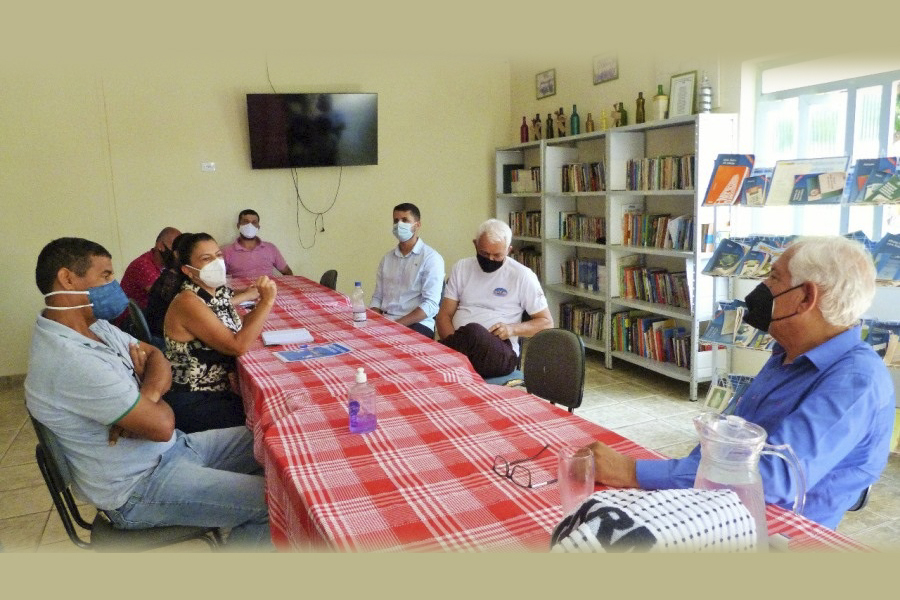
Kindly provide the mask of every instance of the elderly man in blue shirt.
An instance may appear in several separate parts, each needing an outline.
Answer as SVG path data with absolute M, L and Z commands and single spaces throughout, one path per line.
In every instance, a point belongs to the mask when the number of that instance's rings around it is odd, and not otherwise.
M 796 239 L 775 263 L 769 277 L 748 295 L 746 322 L 771 334 L 777 343 L 769 360 L 743 394 L 731 401 L 729 410 L 767 430 L 769 444 L 789 444 L 799 459 L 808 482 L 804 516 L 833 529 L 867 486 L 877 481 L 887 462 L 895 409 L 894 387 L 886 367 L 869 345 L 862 341 L 858 319 L 870 305 L 875 293 L 875 274 L 871 257 L 859 243 L 837 236 Z M 686 488 L 693 486 L 700 458 L 699 445 L 686 458 L 665 460 L 636 460 L 615 452 L 598 441 L 590 446 L 594 455 L 597 482 L 609 486 L 651 489 Z M 766 501 L 790 510 L 798 487 L 786 462 L 771 456 L 762 456 L 759 465 Z
M 399 243 L 381 259 L 376 275 L 376 283 L 371 305 L 373 310 L 430 338 L 434 337 L 435 318 L 440 304 L 444 274 L 444 261 L 440 254 L 420 240 L 421 217 L 419 209 L 412 203 L 403 203 L 394 207 L 392 232 Z

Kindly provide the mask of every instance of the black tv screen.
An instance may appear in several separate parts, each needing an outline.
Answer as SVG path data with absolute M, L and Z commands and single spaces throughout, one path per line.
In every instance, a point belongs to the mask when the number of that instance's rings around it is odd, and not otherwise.
M 247 94 L 247 104 L 251 163 L 253 169 L 362 165 L 376 165 L 378 161 L 377 126 L 377 93 L 294 93 L 290 94 Z

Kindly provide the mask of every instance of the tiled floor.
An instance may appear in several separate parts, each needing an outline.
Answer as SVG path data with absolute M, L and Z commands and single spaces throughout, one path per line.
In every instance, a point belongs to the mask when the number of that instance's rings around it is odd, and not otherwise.
M 687 385 L 617 361 L 614 370 L 605 369 L 598 354 L 589 352 L 583 404 L 576 414 L 617 432 L 633 441 L 671 457 L 684 456 L 696 445 L 697 437 L 691 420 L 700 410 L 699 403 L 689 402 Z M 69 541 L 56 513 L 34 460 L 35 436 L 24 407 L 23 388 L 19 386 L 0 391 L 0 550 L 20 552 L 43 552 L 80 551 Z M 887 469 L 873 488 L 869 505 L 861 511 L 847 514 L 837 530 L 876 548 L 900 548 L 900 455 L 892 453 Z M 206 551 L 206 545 L 201 542 L 183 544 L 182 549 Z M 89 515 L 93 509 L 86 507 Z

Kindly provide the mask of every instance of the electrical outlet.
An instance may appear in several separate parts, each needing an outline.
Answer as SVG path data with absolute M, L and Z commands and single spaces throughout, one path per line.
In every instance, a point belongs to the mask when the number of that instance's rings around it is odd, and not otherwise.
M 202 162 L 201 165 L 201 171 L 206 172 L 212 172 L 216 171 L 216 164 L 213 162 Z

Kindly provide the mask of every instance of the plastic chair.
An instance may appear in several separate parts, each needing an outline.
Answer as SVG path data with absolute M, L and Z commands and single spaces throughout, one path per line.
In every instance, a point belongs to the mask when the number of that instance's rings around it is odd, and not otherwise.
M 87 522 L 79 512 L 72 490 L 72 477 L 58 441 L 51 431 L 31 416 L 32 423 L 38 438 L 35 453 L 37 463 L 68 536 L 76 546 L 101 552 L 140 552 L 159 548 L 195 539 L 203 540 L 214 550 L 223 543 L 218 528 L 198 526 L 170 526 L 131 530 L 116 529 L 102 512 L 98 511 L 92 523 Z M 83 529 L 89 531 L 89 541 L 82 540 L 75 528 L 76 524 Z
M 336 284 L 338 273 L 336 270 L 332 269 L 324 272 L 320 279 L 320 284 L 334 290 L 336 289 Z
M 554 328 L 540 331 L 530 338 L 523 360 L 523 367 L 525 386 L 528 392 L 557 404 L 566 406 L 571 413 L 582 404 L 585 370 L 585 348 L 580 336 L 566 329 Z
M 130 328 L 130 333 L 139 340 L 146 343 L 153 343 L 151 333 L 143 311 L 134 300 L 129 299 L 128 304 L 128 308 Z

